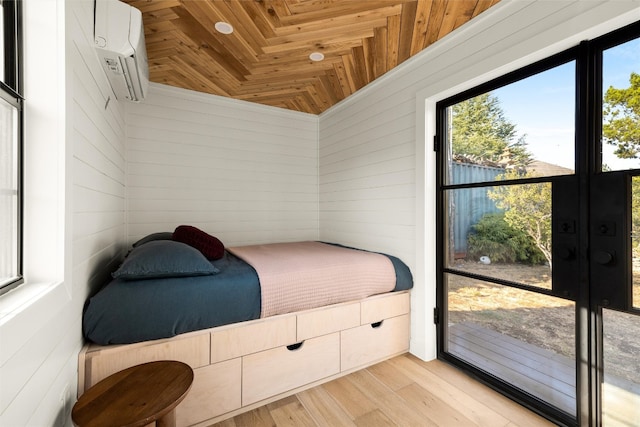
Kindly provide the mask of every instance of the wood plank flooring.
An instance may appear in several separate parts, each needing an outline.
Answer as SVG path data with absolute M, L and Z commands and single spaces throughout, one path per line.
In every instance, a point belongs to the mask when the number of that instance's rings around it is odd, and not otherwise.
M 425 362 L 409 354 L 405 354 L 297 394 L 215 424 L 215 427 L 267 426 L 271 427 L 306 426 L 361 426 L 372 427 L 395 426 L 438 426 L 442 427 L 465 426 L 515 427 L 552 426 L 553 424 L 478 382 L 452 366 L 437 360 Z

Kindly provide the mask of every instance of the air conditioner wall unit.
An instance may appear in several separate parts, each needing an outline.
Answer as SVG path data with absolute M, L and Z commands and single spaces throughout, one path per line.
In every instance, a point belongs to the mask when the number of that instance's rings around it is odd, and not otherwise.
M 149 83 L 149 73 L 142 18 L 142 14 L 138 9 L 116 0 L 95 0 L 95 14 L 94 41 L 96 50 L 106 76 L 117 99 L 139 102 L 146 97 Z

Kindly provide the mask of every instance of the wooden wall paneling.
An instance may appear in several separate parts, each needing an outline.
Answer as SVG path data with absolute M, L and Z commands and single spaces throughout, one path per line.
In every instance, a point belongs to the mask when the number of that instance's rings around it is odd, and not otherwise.
M 476 5 L 475 2 L 461 2 L 451 3 L 452 2 L 446 4 L 441 24 L 438 32 L 437 39 L 441 38 L 456 28 L 461 23 L 468 21 L 471 17 L 474 9 Z
M 266 38 L 258 28 L 250 15 L 246 11 L 242 4 L 244 2 L 223 2 L 217 5 L 222 14 L 225 19 L 225 21 L 231 23 L 234 27 L 242 30 L 243 38 L 254 52 L 254 57 L 257 57 L 261 52 L 263 47 L 266 43 Z
M 394 15 L 387 18 L 387 65 L 388 69 L 394 69 L 399 63 L 399 49 L 400 37 L 401 19 L 401 15 Z
M 356 74 L 356 72 L 353 53 L 348 55 L 343 55 L 342 58 L 344 66 L 343 67 L 346 78 L 350 89 L 352 93 L 356 91 L 364 85 L 360 83 L 359 77 Z
M 365 86 L 369 83 L 369 76 L 367 70 L 367 65 L 363 46 L 358 46 L 352 50 L 352 55 L 353 61 L 349 64 L 352 65 L 354 79 L 357 83 L 358 90 L 359 89 Z
M 501 0 L 477 0 L 476 6 L 475 7 L 473 11 L 472 18 L 474 18 L 483 12 L 499 2 Z
M 212 68 L 217 69 L 224 75 L 229 75 L 233 80 L 227 83 L 231 87 L 238 86 L 238 81 L 243 81 L 250 72 L 246 65 L 247 61 L 243 61 L 244 58 L 238 59 L 229 53 L 228 48 L 216 37 L 212 35 L 210 30 L 208 30 L 184 8 L 178 8 L 178 14 L 181 19 L 176 20 L 175 26 L 183 35 L 180 39 L 177 35 L 175 38 L 184 40 L 180 43 L 190 47 L 197 52 L 202 52 L 209 56 L 213 61 Z M 190 37 L 183 36 L 186 29 L 190 30 Z M 205 67 L 209 66 L 203 58 L 201 61 Z M 171 58 L 180 56 L 174 53 Z M 224 63 L 224 68 L 220 65 Z
M 309 38 L 313 39 L 322 34 L 325 38 L 342 37 L 345 31 L 347 31 L 355 25 L 362 29 L 366 28 L 371 29 L 385 24 L 386 17 L 400 14 L 402 9 L 401 5 L 395 5 L 378 9 L 371 9 L 364 11 L 347 13 L 342 15 L 333 13 L 329 16 L 312 19 L 310 15 L 306 15 L 308 21 L 304 22 L 293 23 L 276 28 L 276 34 L 279 36 L 297 36 L 295 40 L 301 40 L 305 38 Z M 277 43 L 281 40 L 277 39 L 270 40 L 271 45 Z M 364 7 L 370 8 L 372 4 L 363 2 Z
M 398 55 L 398 64 L 402 63 L 412 55 L 413 38 L 415 33 L 419 31 L 423 31 L 425 30 L 416 24 L 416 17 L 418 5 L 417 1 L 412 3 L 408 3 L 404 5 L 400 18 L 400 27 Z
M 180 70 L 181 75 L 189 81 L 189 88 L 193 90 L 200 91 L 206 90 L 212 87 L 219 88 L 222 94 L 229 93 L 229 88 L 228 86 L 223 89 L 218 83 L 224 82 L 224 79 L 216 78 L 208 74 L 207 70 L 201 70 L 201 67 L 196 63 L 188 63 L 184 61 L 182 57 L 176 56 L 171 58 L 174 67 Z
M 392 9 L 392 13 L 396 13 L 400 8 L 400 2 L 393 0 L 369 0 L 365 2 L 356 1 L 352 2 L 336 1 L 330 2 L 319 0 L 313 0 L 290 5 L 291 15 L 281 19 L 281 23 L 285 25 L 300 25 L 312 21 L 316 21 L 347 16 L 366 16 L 370 14 L 375 14 L 375 11 L 381 9 Z
M 338 62 L 334 64 L 335 75 L 339 84 L 344 98 L 345 98 L 352 94 L 355 90 L 355 86 L 349 76 L 345 69 L 345 57 L 341 55 L 342 61 Z
M 442 31 L 442 27 L 445 15 L 448 5 L 452 3 L 445 0 L 433 0 L 430 15 L 429 23 L 422 48 L 423 49 L 438 40 L 438 36 L 443 33 Z
M 215 23 L 219 21 L 226 21 L 218 9 L 214 8 L 212 3 L 204 1 L 189 1 L 183 3 L 182 8 L 176 8 L 176 12 L 183 16 L 187 13 L 196 21 L 200 23 L 201 27 L 206 31 L 211 33 L 211 37 L 216 40 L 223 51 L 225 56 L 231 61 L 240 62 L 243 66 L 248 68 L 255 63 L 255 59 L 257 52 L 252 47 L 244 38 L 240 36 L 240 32 L 236 31 L 232 34 L 226 35 L 222 35 L 217 32 L 214 27 Z M 185 30 L 185 36 L 190 38 L 190 30 Z
M 384 27 L 375 27 L 373 40 L 374 48 L 373 54 L 374 56 L 374 73 L 376 79 L 388 71 L 388 53 L 387 51 L 389 42 L 388 41 L 388 30 L 386 26 Z
M 278 25 L 271 20 L 269 14 L 264 9 L 260 7 L 260 2 L 239 2 L 242 7 L 244 7 L 245 11 L 249 17 L 249 18 L 260 32 L 265 38 L 270 38 L 275 36 L 275 29 Z
M 147 38 L 151 80 L 173 86 L 315 114 L 325 111 L 359 89 L 383 75 L 408 58 L 494 4 L 497 0 L 390 0 L 346 1 L 322 0 L 305 1 L 293 0 L 263 1 L 172 1 L 146 2 L 138 0 L 125 0 L 142 10 Z M 326 91 L 330 89 L 326 82 L 340 62 L 353 84 L 349 84 L 350 90 L 333 91 L 326 98 Z M 300 80 L 304 77 L 314 79 L 299 92 L 277 93 L 269 85 L 288 80 Z M 217 21 L 229 22 L 236 30 L 230 35 L 219 34 L 213 27 Z M 312 64 L 308 55 L 315 51 L 323 52 L 325 61 Z M 166 46 L 158 46 L 159 39 L 175 46 L 173 52 Z M 197 69 L 197 73 L 187 71 L 185 64 Z M 176 71 L 176 76 L 170 77 L 170 71 Z
M 308 90 L 311 95 L 313 99 L 317 100 L 319 107 L 319 111 L 323 111 L 331 105 L 331 98 L 328 93 L 322 81 L 316 80 L 311 85 Z
M 341 63 L 335 63 L 333 69 L 327 71 L 326 77 L 322 77 L 321 79 L 325 87 L 330 88 L 329 93 L 332 98 L 333 104 L 337 103 L 340 100 L 345 98 L 345 92 L 344 94 L 342 83 L 335 66 Z
M 144 13 L 148 13 L 153 12 L 160 11 L 180 6 L 182 2 L 181 0 L 156 0 L 151 2 L 147 0 L 134 0 L 127 3 L 139 9 Z
M 282 25 L 281 20 L 280 22 L 281 17 L 285 17 L 291 15 L 291 12 L 289 8 L 288 2 L 284 2 L 280 0 L 265 0 L 257 3 L 263 6 L 264 11 L 265 9 L 266 14 L 265 16 L 270 18 L 270 20 L 274 23 L 274 27 L 278 27 Z
M 364 60 L 364 69 L 366 73 L 366 81 L 369 83 L 373 81 L 376 78 L 375 73 L 375 55 L 376 55 L 373 36 L 363 39 L 362 44 Z

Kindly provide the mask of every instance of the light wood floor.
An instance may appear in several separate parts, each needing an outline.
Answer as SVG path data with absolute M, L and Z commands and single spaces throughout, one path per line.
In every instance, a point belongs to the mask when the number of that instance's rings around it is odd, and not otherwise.
M 549 422 L 503 396 L 472 379 L 460 371 L 441 361 L 424 362 L 409 353 L 381 363 L 216 424 L 215 427 L 274 426 L 278 427 L 321 426 L 438 426 L 443 427 L 474 426 L 503 427 L 552 426 Z

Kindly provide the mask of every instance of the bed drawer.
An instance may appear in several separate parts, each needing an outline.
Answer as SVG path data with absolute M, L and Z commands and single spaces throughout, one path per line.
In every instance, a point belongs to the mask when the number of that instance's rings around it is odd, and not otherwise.
M 183 362 L 195 369 L 209 364 L 209 358 L 210 336 L 206 333 L 184 338 L 120 346 L 100 347 L 96 350 L 87 352 L 85 359 L 85 390 L 110 375 L 135 365 L 153 361 L 170 359 Z
M 400 315 L 409 313 L 410 309 L 410 292 L 400 292 L 381 295 L 377 297 L 364 300 L 361 304 L 361 325 L 369 324 Z
M 381 322 L 364 325 L 341 332 L 341 367 L 343 371 L 365 366 L 396 354 L 408 351 L 410 330 L 409 314 L 386 319 Z
M 296 341 L 296 315 L 287 315 L 281 317 L 277 317 L 237 324 L 231 327 L 221 329 L 211 333 L 211 363 L 229 359 L 289 344 Z
M 241 359 L 238 358 L 200 368 L 194 370 L 194 381 L 191 389 L 183 401 L 176 407 L 176 415 L 177 425 L 184 426 L 198 423 L 239 408 L 241 404 Z
M 356 302 L 305 312 L 297 316 L 297 342 L 311 338 L 358 326 L 360 325 L 360 303 Z
M 242 391 L 243 389 L 242 404 L 245 406 L 335 374 L 340 372 L 340 333 L 334 333 L 304 341 L 300 347 L 285 346 L 243 357 Z

